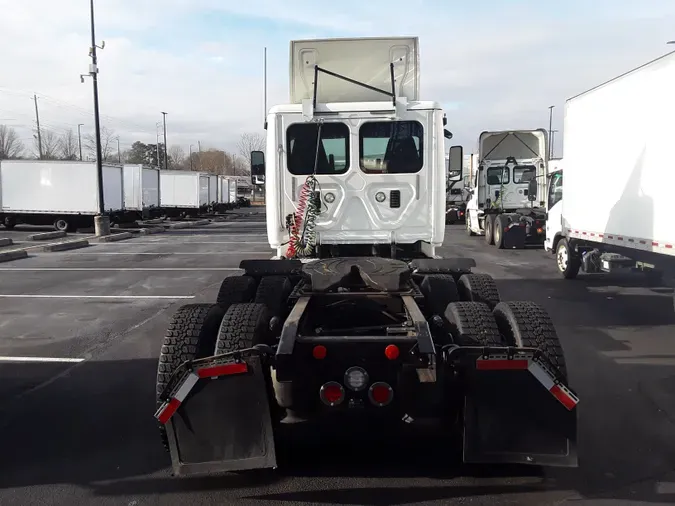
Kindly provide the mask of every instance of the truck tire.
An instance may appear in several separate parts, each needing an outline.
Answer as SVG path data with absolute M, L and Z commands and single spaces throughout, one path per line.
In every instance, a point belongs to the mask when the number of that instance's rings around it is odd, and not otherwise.
M 158 366 L 156 385 L 156 397 L 157 409 L 161 404 L 159 397 L 174 372 L 183 362 L 212 355 L 218 334 L 218 330 L 225 311 L 216 304 L 188 304 L 180 307 L 174 314 L 168 327 L 161 349 Z M 163 425 L 158 424 L 163 445 L 168 452 L 169 448 L 166 430 Z
M 453 339 L 455 343 L 461 346 L 504 346 L 495 318 L 489 306 L 483 303 L 477 302 L 453 302 L 448 305 L 445 311 L 445 318 L 448 322 Z
M 581 264 L 580 258 L 572 250 L 567 239 L 561 238 L 556 247 L 556 263 L 559 271 L 565 279 L 574 279 L 578 274 Z
M 499 249 L 504 249 L 504 229 L 505 225 L 509 220 L 501 215 L 498 215 L 495 220 L 493 226 L 493 231 L 494 245 Z
M 495 280 L 488 274 L 477 273 L 463 274 L 458 281 L 458 288 L 461 301 L 481 302 L 487 304 L 492 310 L 500 301 L 500 295 Z
M 500 331 L 509 346 L 538 348 L 549 362 L 558 369 L 564 380 L 568 378 L 563 350 L 552 322 L 546 310 L 534 302 L 526 301 L 509 301 L 499 303 L 494 309 L 494 316 Z
M 70 232 L 74 231 L 73 225 L 70 220 L 62 217 L 60 218 L 56 218 L 53 223 L 53 228 L 57 231 Z
M 224 315 L 218 331 L 215 347 L 215 354 L 222 354 L 252 347 L 257 344 L 271 344 L 271 333 L 269 329 L 269 313 L 265 305 L 256 303 L 239 303 L 231 305 Z
M 17 223 L 16 219 L 13 217 L 8 216 L 4 218 L 3 223 L 5 229 L 10 230 L 14 229 Z
M 471 221 L 469 213 L 467 212 L 465 216 L 466 216 L 465 221 L 467 235 L 471 236 L 475 236 L 477 234 L 471 230 Z
M 261 279 L 255 295 L 254 302 L 265 305 L 271 317 L 272 316 L 278 316 L 282 315 L 287 307 L 287 300 L 293 288 L 289 279 L 285 276 L 266 276 Z
M 485 218 L 484 227 L 485 233 L 484 237 L 487 244 L 492 246 L 494 243 L 494 237 L 493 233 L 494 229 L 495 215 L 489 214 Z
M 419 287 L 425 299 L 425 305 L 430 313 L 429 316 L 436 315 L 442 316 L 449 303 L 460 301 L 458 288 L 453 276 L 448 274 L 432 274 L 424 276 Z
M 245 276 L 233 276 L 225 278 L 220 287 L 217 297 L 216 303 L 225 311 L 233 304 L 251 302 L 256 294 L 256 282 L 253 277 Z

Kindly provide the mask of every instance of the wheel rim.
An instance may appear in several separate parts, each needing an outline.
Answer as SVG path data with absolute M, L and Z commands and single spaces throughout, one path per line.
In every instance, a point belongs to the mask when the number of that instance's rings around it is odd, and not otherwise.
M 560 245 L 558 248 L 557 261 L 558 267 L 561 272 L 563 272 L 567 269 L 568 261 L 569 261 L 567 249 L 564 245 Z
M 494 236 L 495 245 L 496 243 L 497 245 L 500 240 L 500 236 L 501 232 L 500 227 L 496 227 L 495 225 Z
M 61 231 L 65 230 L 67 227 L 67 222 L 64 220 L 57 220 L 56 224 L 56 228 Z

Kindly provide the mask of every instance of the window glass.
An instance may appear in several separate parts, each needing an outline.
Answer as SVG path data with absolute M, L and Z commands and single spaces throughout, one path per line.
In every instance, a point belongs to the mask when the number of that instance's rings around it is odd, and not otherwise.
M 548 205 L 549 209 L 561 200 L 563 195 L 562 177 L 562 173 L 552 174 L 549 186 Z
M 530 180 L 534 178 L 536 173 L 536 167 L 532 165 L 519 165 L 513 168 L 513 182 L 517 184 L 528 184 Z
M 293 175 L 308 175 L 313 174 L 317 150 L 318 123 L 296 123 L 289 126 L 286 133 L 287 155 L 287 168 Z M 321 141 L 318 155 L 317 174 L 343 174 L 349 169 L 349 127 L 343 123 L 324 123 L 321 128 Z
M 423 126 L 417 121 L 387 121 L 385 122 L 369 122 L 362 125 L 359 132 L 360 154 L 360 168 L 367 173 L 417 173 L 423 166 Z
M 496 166 L 497 167 L 490 167 L 487 171 L 487 185 L 495 185 L 508 184 L 510 180 L 509 177 L 509 170 L 508 168 Z

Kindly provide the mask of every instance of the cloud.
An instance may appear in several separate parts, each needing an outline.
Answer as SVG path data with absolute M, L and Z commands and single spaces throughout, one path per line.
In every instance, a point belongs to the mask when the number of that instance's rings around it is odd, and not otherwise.
M 469 3 L 444 0 L 368 1 L 343 0 L 337 4 L 303 0 L 249 0 L 245 2 L 226 0 L 96 0 L 97 40 L 106 40 L 105 50 L 99 52 L 101 113 L 105 124 L 119 133 L 123 147 L 138 139 L 154 143 L 161 111 L 167 111 L 168 144 L 203 144 L 233 149 L 241 132 L 261 130 L 263 122 L 263 46 L 268 47 L 268 106 L 288 100 L 288 48 L 290 39 L 301 38 L 413 35 L 420 36 L 422 98 L 439 101 L 448 108 L 449 125 L 457 142 L 472 150 L 480 131 L 493 128 L 548 127 L 548 105 L 556 105 L 554 128 L 562 131 L 562 112 L 565 99 L 666 52 L 665 40 L 674 39 L 675 4 L 668 0 L 608 0 L 551 2 L 478 0 Z M 88 70 L 89 13 L 85 2 L 34 0 L 30 2 L 13 2 L 0 19 L 0 69 L 0 118 L 13 118 L 24 139 L 30 140 L 34 114 L 31 92 L 38 92 L 42 123 L 58 132 L 85 122 L 84 131 L 91 130 L 91 81 L 80 84 L 78 75 Z

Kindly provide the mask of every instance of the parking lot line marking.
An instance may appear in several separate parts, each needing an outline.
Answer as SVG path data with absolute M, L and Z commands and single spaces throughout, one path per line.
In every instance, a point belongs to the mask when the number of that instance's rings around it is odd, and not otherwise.
M 33 362 L 44 363 L 79 363 L 84 361 L 84 358 L 72 358 L 50 357 L 20 357 L 4 356 L 0 356 L 0 362 L 8 362 L 29 363 Z
M 237 267 L 197 267 L 193 268 L 179 267 L 163 267 L 121 268 L 104 268 L 92 267 L 76 268 L 72 267 L 66 268 L 40 267 L 32 268 L 22 268 L 24 267 L 9 268 L 1 267 L 0 271 L 5 272 L 9 272 L 13 271 L 20 272 L 31 271 L 29 272 L 52 271 L 73 271 L 77 272 L 82 271 L 110 271 L 114 272 L 137 271 L 143 272 L 146 271 L 240 271 L 241 269 Z
M 83 255 L 156 255 L 210 255 L 233 254 L 239 255 L 240 254 L 254 254 L 265 255 L 268 251 L 216 251 L 212 252 L 83 252 L 78 254 Z M 48 254 L 52 256 L 52 253 Z
M 125 244 L 125 246 L 132 245 L 154 245 L 152 246 L 168 244 L 174 245 L 175 244 L 187 244 L 191 245 L 202 244 L 251 244 L 270 245 L 267 241 L 196 241 L 158 241 L 160 240 L 152 242 L 140 242 L 132 241 Z M 97 245 L 106 245 L 111 246 L 120 245 L 113 242 L 109 243 L 106 242 L 102 243 L 97 243 Z
M 53 298 L 76 299 L 193 299 L 195 296 L 177 296 L 155 295 L 61 295 L 39 294 L 0 294 L 0 298 Z

